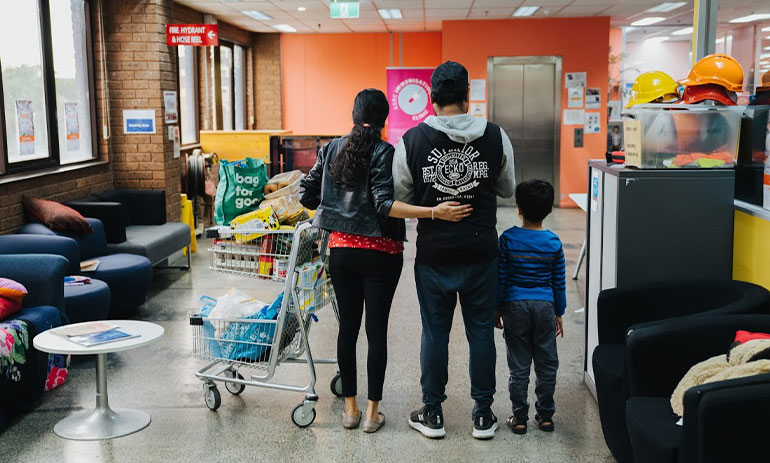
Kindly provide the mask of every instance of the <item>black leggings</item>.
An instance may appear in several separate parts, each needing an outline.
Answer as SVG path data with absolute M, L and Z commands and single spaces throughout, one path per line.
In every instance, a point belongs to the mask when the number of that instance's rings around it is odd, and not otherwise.
M 367 372 L 368 376 L 368 400 L 381 401 L 387 358 L 387 326 L 392 301 L 400 276 L 403 263 L 403 254 L 392 255 L 380 251 L 349 248 L 331 248 L 329 269 L 337 300 L 340 319 L 340 326 L 337 343 L 338 362 L 342 380 L 342 396 L 355 397 L 357 393 L 356 346 L 365 304 L 366 308 L 365 326 L 368 342 Z

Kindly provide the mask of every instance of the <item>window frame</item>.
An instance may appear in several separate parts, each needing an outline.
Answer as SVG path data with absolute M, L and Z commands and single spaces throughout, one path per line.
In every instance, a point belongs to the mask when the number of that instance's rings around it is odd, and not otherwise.
M 97 141 L 96 102 L 93 50 L 93 42 L 91 18 L 91 0 L 84 0 L 84 23 L 86 30 L 86 50 L 89 96 L 89 101 L 91 120 L 92 158 L 62 164 L 59 140 L 59 123 L 65 123 L 57 115 L 55 76 L 49 0 L 36 0 L 38 7 L 38 20 L 42 51 L 41 60 L 44 94 L 46 109 L 45 113 L 47 125 L 48 149 L 49 156 L 45 158 L 14 163 L 10 163 L 8 157 L 8 136 L 5 118 L 5 103 L 3 90 L 2 71 L 0 74 L 0 179 L 15 174 L 61 167 L 69 167 L 84 163 L 92 163 L 99 160 L 99 151 Z
M 179 105 L 178 109 L 179 115 L 180 143 L 180 147 L 183 149 L 187 147 L 195 146 L 200 144 L 200 104 L 199 81 L 199 49 L 202 47 L 189 46 L 192 52 L 191 55 L 193 59 L 193 78 L 194 112 L 195 140 L 191 143 L 185 144 L 181 144 L 181 137 L 183 113 L 181 109 L 181 87 L 182 85 L 180 68 L 179 47 L 177 47 L 176 55 L 177 63 L 177 93 L 179 101 Z
M 236 88 L 235 75 L 235 47 L 237 46 L 241 48 L 243 52 L 243 86 L 242 90 L 243 94 L 243 130 L 248 130 L 248 109 L 247 82 L 248 54 L 252 48 L 248 46 L 238 42 L 221 39 L 217 48 L 225 47 L 230 49 L 232 60 L 232 68 L 230 77 L 231 93 L 230 104 L 231 102 L 233 127 L 232 131 L 236 131 L 236 111 L 235 109 L 236 97 L 235 86 Z M 222 102 L 221 78 L 219 79 L 219 86 L 214 90 L 217 94 L 220 102 L 222 113 L 222 129 L 224 132 L 224 106 Z M 217 58 L 219 62 L 218 71 L 221 77 L 221 57 L 220 50 L 217 50 Z

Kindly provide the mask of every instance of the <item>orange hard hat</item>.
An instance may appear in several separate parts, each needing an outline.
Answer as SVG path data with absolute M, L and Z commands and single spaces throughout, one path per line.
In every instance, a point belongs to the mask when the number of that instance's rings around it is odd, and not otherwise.
M 689 104 L 693 104 L 708 100 L 715 101 L 728 106 L 733 106 L 737 104 L 737 95 L 733 92 L 728 91 L 726 88 L 720 85 L 712 84 L 704 84 L 706 85 L 689 86 L 685 88 L 682 98 L 682 103 Z
M 762 76 L 760 85 L 756 90 L 759 92 L 770 91 L 770 71 L 766 71 Z
M 728 90 L 734 92 L 738 92 L 742 91 L 743 85 L 743 71 L 741 65 L 733 58 L 727 55 L 719 54 L 713 54 L 700 59 L 692 68 L 689 73 L 688 77 L 680 82 L 684 87 L 708 84 L 714 84 L 722 86 Z

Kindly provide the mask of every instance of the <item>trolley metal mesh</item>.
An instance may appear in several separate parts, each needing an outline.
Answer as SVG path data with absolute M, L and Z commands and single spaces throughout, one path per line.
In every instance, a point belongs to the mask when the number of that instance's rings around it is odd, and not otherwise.
M 214 239 L 208 250 L 210 258 L 210 268 L 217 271 L 253 278 L 268 279 L 284 281 L 286 277 L 293 238 L 294 230 L 247 230 L 236 232 L 222 226 L 218 233 L 219 237 Z

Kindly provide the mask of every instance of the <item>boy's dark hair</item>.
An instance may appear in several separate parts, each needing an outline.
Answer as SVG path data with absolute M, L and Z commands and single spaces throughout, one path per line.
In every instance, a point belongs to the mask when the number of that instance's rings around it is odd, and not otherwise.
M 538 223 L 543 221 L 552 211 L 554 200 L 554 188 L 548 181 L 540 179 L 531 179 L 521 182 L 516 186 L 515 197 L 517 205 L 524 219 L 530 222 Z

